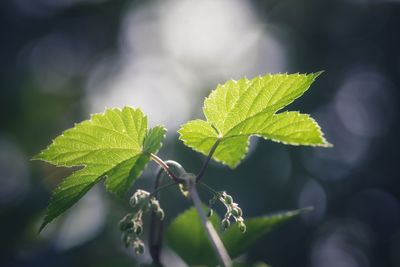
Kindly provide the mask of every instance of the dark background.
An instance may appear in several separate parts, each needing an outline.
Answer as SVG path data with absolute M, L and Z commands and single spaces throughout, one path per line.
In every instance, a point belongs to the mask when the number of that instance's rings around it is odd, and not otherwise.
M 249 77 L 270 72 L 310 72 L 325 70 L 307 93 L 287 108 L 313 114 L 334 148 L 326 149 L 287 146 L 253 138 L 250 153 L 235 171 L 212 163 L 204 180 L 218 190 L 227 190 L 242 207 L 248 217 L 313 205 L 315 210 L 284 225 L 257 243 L 247 256 L 250 261 L 264 261 L 274 266 L 347 267 L 400 266 L 400 181 L 398 173 L 399 159 L 400 1 L 359 0 L 201 1 L 14 0 L 0 2 L 0 247 L 0 266 L 133 266 L 138 262 L 148 262 L 149 256 L 134 258 L 131 250 L 125 250 L 120 243 L 117 222 L 127 210 L 127 205 L 105 192 L 102 186 L 96 187 L 72 209 L 38 236 L 37 231 L 53 188 L 71 171 L 28 160 L 63 130 L 105 108 L 131 105 L 142 108 L 149 116 L 151 124 L 165 124 L 170 131 L 160 155 L 164 158 L 178 160 L 189 170 L 197 172 L 203 157 L 185 147 L 177 138 L 176 129 L 188 119 L 201 117 L 202 101 L 217 84 L 232 78 Z M 168 213 L 167 221 L 190 204 L 172 189 L 164 195 L 162 204 Z M 149 188 L 156 165 L 151 164 L 135 187 Z M 185 266 L 167 249 L 163 254 L 168 266 Z

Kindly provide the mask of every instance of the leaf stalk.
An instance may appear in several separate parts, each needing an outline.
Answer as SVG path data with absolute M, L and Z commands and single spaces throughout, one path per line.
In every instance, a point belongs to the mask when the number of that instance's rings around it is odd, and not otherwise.
M 203 176 L 209 164 L 209 162 L 218 146 L 221 141 L 220 137 L 214 144 L 211 149 L 201 168 L 197 176 L 196 177 L 196 181 L 199 181 Z
M 207 220 L 206 215 L 203 210 L 201 201 L 196 188 L 195 180 L 188 179 L 187 184 L 189 193 L 198 213 L 203 227 L 207 235 L 222 267 L 232 267 L 232 262 L 230 257 L 226 250 L 226 249 L 222 242 L 213 226 L 209 220 Z

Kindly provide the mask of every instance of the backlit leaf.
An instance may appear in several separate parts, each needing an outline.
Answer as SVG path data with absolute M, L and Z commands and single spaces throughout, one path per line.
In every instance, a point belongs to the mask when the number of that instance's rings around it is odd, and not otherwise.
M 218 262 L 214 252 L 200 222 L 200 219 L 195 208 L 191 208 L 180 215 L 171 222 L 166 231 L 166 238 L 169 246 L 190 266 L 195 265 L 216 266 Z M 240 232 L 236 224 L 231 225 L 226 232 L 221 232 L 220 220 L 219 216 L 214 212 L 210 220 L 220 236 L 228 252 L 232 259 L 236 258 L 247 251 L 255 242 L 266 234 L 271 231 L 284 222 L 298 215 L 306 209 L 284 212 L 268 216 L 264 216 L 246 219 L 245 221 L 247 229 L 245 233 Z
M 94 185 L 106 176 L 105 186 L 108 190 L 122 197 L 140 174 L 150 159 L 150 153 L 156 153 L 160 147 L 165 136 L 166 129 L 160 126 L 147 130 L 147 118 L 140 109 L 126 107 L 122 109 L 108 109 L 102 114 L 92 115 L 90 120 L 84 121 L 67 130 L 61 135 L 54 139 L 51 145 L 33 158 L 35 160 L 43 160 L 57 166 L 74 167 L 83 167 L 79 170 L 74 172 L 69 176 L 56 188 L 50 201 L 44 221 L 40 229 L 41 229 L 75 203 Z
M 255 135 L 274 141 L 292 145 L 331 146 L 325 139 L 319 126 L 310 116 L 296 112 L 277 112 L 303 94 L 320 74 L 320 72 L 312 74 L 284 74 L 268 75 L 251 79 L 241 79 L 237 81 L 229 81 L 222 85 L 218 85 L 205 101 L 203 110 L 206 120 L 193 120 L 183 125 L 179 131 L 181 140 L 188 146 L 195 150 L 207 155 L 216 141 L 221 140 L 212 158 L 233 168 L 237 166 L 248 150 L 248 141 L 250 136 Z

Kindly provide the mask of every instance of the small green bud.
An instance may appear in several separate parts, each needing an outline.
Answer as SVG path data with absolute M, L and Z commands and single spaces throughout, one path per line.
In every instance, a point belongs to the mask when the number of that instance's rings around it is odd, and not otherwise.
M 185 197 L 189 197 L 189 193 L 187 185 L 185 184 L 180 183 L 179 186 L 179 188 L 181 192 Z
M 132 221 L 133 215 L 130 213 L 129 213 L 123 217 L 119 222 L 119 228 L 121 231 L 125 231 L 133 226 L 133 222 Z
M 237 224 L 239 225 L 239 230 L 243 233 L 247 232 L 246 231 L 246 226 L 243 221 L 241 221 Z
M 121 231 L 125 231 L 133 227 L 133 223 L 132 221 L 122 220 L 119 223 L 119 228 Z
M 155 199 L 152 199 L 151 202 L 151 209 L 155 211 L 159 209 L 160 208 L 159 201 Z
M 133 207 L 135 207 L 137 205 L 138 201 L 138 199 L 136 195 L 133 195 L 130 199 L 129 204 Z
M 132 240 L 130 235 L 126 233 L 125 232 L 122 236 L 122 240 L 125 246 L 125 247 L 129 247 L 131 244 L 131 242 Z
M 150 194 L 149 192 L 142 190 L 137 190 L 131 197 L 129 202 L 132 207 L 136 207 L 139 206 L 139 208 L 142 208 L 146 206 L 148 202 L 148 198 Z
M 240 207 L 236 206 L 237 207 L 232 208 L 231 212 L 234 217 L 241 217 L 242 215 L 242 211 Z
M 207 213 L 207 217 L 210 218 L 213 214 L 213 209 L 210 208 Z
M 225 195 L 224 198 L 225 203 L 228 205 L 229 205 L 233 203 L 233 200 L 231 196 L 229 195 Z
M 226 197 L 224 196 L 228 196 L 227 195 L 226 191 L 222 191 L 218 192 L 219 194 L 219 198 L 223 198 L 222 199 Z
M 224 218 L 221 223 L 222 229 L 225 230 L 228 228 L 229 228 L 230 224 L 230 221 L 228 219 Z
M 140 235 L 142 233 L 143 229 L 142 225 L 140 224 L 136 224 L 135 230 L 135 234 L 138 235 Z
M 163 220 L 165 216 L 165 215 L 164 211 L 160 208 L 155 211 L 157 217 L 161 220 Z
M 139 240 L 135 241 L 134 246 L 135 255 L 136 254 L 143 254 L 144 252 L 144 245 L 142 241 Z
M 150 194 L 150 193 L 144 190 L 138 189 L 135 194 L 136 195 L 140 196 L 141 197 L 147 198 Z

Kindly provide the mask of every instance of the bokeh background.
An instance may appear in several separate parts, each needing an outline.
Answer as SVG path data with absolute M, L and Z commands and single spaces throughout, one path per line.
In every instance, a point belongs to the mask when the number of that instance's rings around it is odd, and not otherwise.
M 123 248 L 116 224 L 127 210 L 127 205 L 105 192 L 103 186 L 97 186 L 73 208 L 38 236 L 37 231 L 52 190 L 71 171 L 28 160 L 65 129 L 108 107 L 121 107 L 125 105 L 140 107 L 149 115 L 151 125 L 162 124 L 169 128 L 168 137 L 160 154 L 162 158 L 176 160 L 195 173 L 201 165 L 203 157 L 187 148 L 178 140 L 176 131 L 186 120 L 202 117 L 202 102 L 216 84 L 243 76 L 252 77 L 270 72 L 310 72 L 326 70 L 303 97 L 291 105 L 288 109 L 310 113 L 317 119 L 334 148 L 326 149 L 287 146 L 253 138 L 249 155 L 234 171 L 214 163 L 210 167 L 204 181 L 218 190 L 226 189 L 242 207 L 248 217 L 314 205 L 314 210 L 286 224 L 262 239 L 247 255 L 248 261 L 264 261 L 274 266 L 345 267 L 400 266 L 400 190 L 399 163 L 400 1 L 392 0 L 252 0 L 161 0 L 157 1 L 99 0 L 7 0 L 0 3 L 0 266 L 130 266 L 149 261 L 149 255 L 135 258 L 132 251 Z M 168 214 L 167 221 L 190 205 L 174 189 L 164 193 L 162 203 Z M 151 163 L 135 187 L 150 188 L 156 166 Z M 168 266 L 185 266 L 167 247 L 162 255 Z

